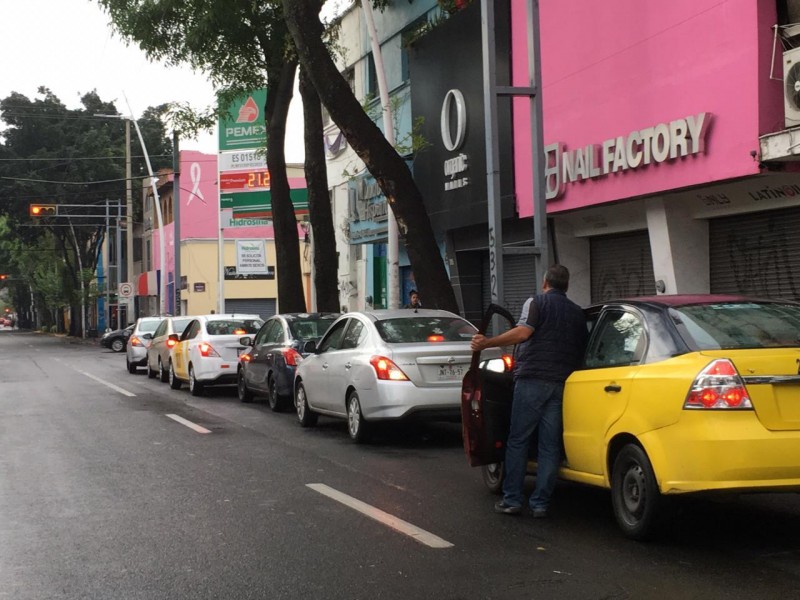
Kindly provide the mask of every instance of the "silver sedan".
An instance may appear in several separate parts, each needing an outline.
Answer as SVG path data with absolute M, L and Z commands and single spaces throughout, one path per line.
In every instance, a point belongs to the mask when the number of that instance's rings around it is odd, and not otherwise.
M 310 353 L 297 367 L 294 386 L 297 415 L 301 425 L 307 427 L 315 425 L 319 414 L 347 419 L 349 435 L 354 442 L 361 442 L 367 437 L 369 425 L 374 422 L 412 417 L 430 419 L 459 419 L 461 382 L 471 360 L 470 340 L 477 330 L 471 323 L 448 311 L 419 309 L 400 309 L 346 313 L 334 322 L 319 343 L 309 342 L 304 349 Z

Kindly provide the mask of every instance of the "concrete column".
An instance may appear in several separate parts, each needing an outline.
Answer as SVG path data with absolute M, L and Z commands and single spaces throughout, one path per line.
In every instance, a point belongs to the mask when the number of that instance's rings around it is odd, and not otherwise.
M 568 294 L 569 298 L 581 306 L 587 306 L 591 303 L 590 248 L 589 238 L 575 236 L 572 225 L 563 219 L 554 218 L 555 247 L 558 262 L 568 268 L 570 272 L 570 282 Z M 555 252 L 551 257 L 551 262 L 555 262 Z M 537 281 L 537 291 L 542 283 Z

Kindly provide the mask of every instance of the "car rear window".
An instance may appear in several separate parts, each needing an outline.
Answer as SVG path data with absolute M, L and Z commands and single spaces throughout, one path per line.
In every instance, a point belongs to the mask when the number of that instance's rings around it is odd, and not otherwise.
M 138 328 L 138 332 L 153 332 L 157 329 L 161 322 L 160 320 L 150 320 L 146 321 L 140 321 Z
M 289 320 L 289 327 L 293 337 L 302 341 L 306 341 L 321 338 L 338 316 L 332 315 L 313 319 L 308 319 L 298 318 Z
M 470 323 L 460 318 L 450 317 L 432 317 L 413 316 L 380 320 L 375 323 L 377 329 L 382 339 L 388 343 L 399 343 L 442 342 L 469 341 L 478 330 Z
M 206 326 L 207 333 L 210 335 L 238 335 L 255 334 L 264 323 L 259 319 L 228 319 L 226 320 L 219 320 L 209 321 Z
M 800 305 L 777 303 L 745 302 L 730 302 L 713 304 L 691 305 L 671 309 L 672 316 L 683 336 L 688 334 L 700 349 L 742 349 L 772 347 L 790 347 L 800 345 Z

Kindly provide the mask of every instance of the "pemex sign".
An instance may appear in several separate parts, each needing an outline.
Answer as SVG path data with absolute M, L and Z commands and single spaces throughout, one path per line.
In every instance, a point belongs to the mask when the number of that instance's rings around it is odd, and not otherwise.
M 222 116 L 219 121 L 219 151 L 227 151 L 261 148 L 265 147 L 267 141 L 264 111 L 267 94 L 266 89 L 257 89 L 239 97 L 225 110 L 221 110 Z

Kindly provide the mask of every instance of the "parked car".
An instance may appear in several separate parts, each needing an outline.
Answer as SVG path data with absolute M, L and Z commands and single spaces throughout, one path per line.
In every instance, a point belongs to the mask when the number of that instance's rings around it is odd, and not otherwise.
M 314 426 L 319 414 L 348 419 L 348 434 L 355 443 L 365 440 L 370 423 L 414 417 L 425 419 L 458 418 L 461 380 L 471 359 L 470 340 L 477 330 L 471 323 L 448 311 L 422 309 L 414 311 L 400 309 L 347 313 L 336 320 L 318 344 L 309 341 L 304 348 L 310 354 L 298 365 L 295 380 L 295 401 L 298 419 L 303 427 Z
M 270 408 L 274 411 L 280 411 L 290 404 L 293 397 L 293 385 L 296 366 L 303 360 L 303 347 L 306 342 L 319 340 L 339 315 L 338 313 L 291 313 L 273 316 L 265 322 L 254 338 L 242 338 L 241 343 L 251 347 L 241 355 L 237 379 L 239 399 L 243 402 L 251 402 L 255 396 L 267 396 Z
M 163 319 L 163 317 L 145 317 L 137 319 L 135 323 L 127 344 L 126 353 L 126 362 L 128 373 L 135 374 L 140 366 L 145 366 L 147 362 L 147 350 L 153 337 L 153 333 Z
M 121 352 L 125 351 L 129 337 L 133 331 L 135 324 L 122 329 L 115 330 L 104 333 L 100 340 L 100 344 L 105 347 L 111 349 L 115 352 Z
M 683 494 L 800 491 L 800 304 L 731 296 L 662 296 L 607 302 L 585 310 L 591 333 L 582 368 L 572 373 L 565 385 L 563 412 L 565 460 L 559 474 L 564 479 L 610 489 L 614 516 L 625 535 L 638 540 L 651 536 L 664 518 L 664 497 Z M 484 467 L 484 480 L 494 489 L 499 489 L 513 386 L 510 369 L 494 360 L 482 360 L 464 379 L 462 397 L 464 444 L 470 464 Z
M 194 317 L 167 317 L 162 320 L 154 332 L 147 349 L 147 361 L 146 365 L 148 377 L 153 378 L 157 377 L 163 382 L 167 382 L 169 377 L 169 371 L 168 367 L 171 349 L 177 344 L 176 336 L 180 336 Z
M 179 389 L 184 382 L 188 383 L 191 394 L 197 396 L 202 395 L 206 386 L 222 384 L 235 384 L 236 380 L 239 355 L 248 348 L 239 342 L 243 336 L 256 334 L 264 322 L 258 315 L 238 314 L 212 314 L 194 317 L 187 326 L 176 345 L 172 348 L 169 363 L 169 384 L 174 389 Z M 177 339 L 177 335 L 173 334 L 173 339 Z

